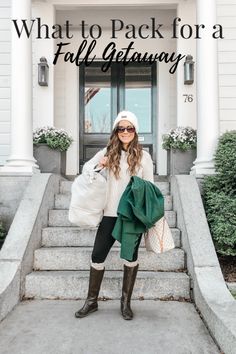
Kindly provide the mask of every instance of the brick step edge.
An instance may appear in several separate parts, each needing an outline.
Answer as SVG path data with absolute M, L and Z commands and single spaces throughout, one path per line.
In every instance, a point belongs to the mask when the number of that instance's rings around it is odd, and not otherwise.
M 89 271 L 51 271 L 49 272 L 41 271 L 29 273 L 26 277 L 24 299 L 85 299 L 87 295 L 88 287 Z M 179 300 L 183 299 L 190 300 L 190 278 L 186 273 L 138 271 L 133 293 L 132 298 L 135 299 L 168 299 Z M 98 297 L 110 299 L 119 299 L 121 294 L 123 271 L 111 271 L 105 270 L 100 292 Z
M 50 210 L 49 211 L 49 215 L 48 226 L 56 227 L 76 226 L 69 222 L 68 217 L 68 210 L 66 209 L 52 209 Z M 175 228 L 176 226 L 177 219 L 176 212 L 172 210 L 173 211 L 165 211 L 164 215 L 170 228 Z
M 35 250 L 34 257 L 34 270 L 85 270 L 89 269 L 92 250 L 92 247 L 56 247 L 42 248 Z M 183 249 L 177 248 L 168 251 L 158 255 L 152 252 L 148 252 L 143 248 L 139 248 L 139 258 L 140 270 L 160 271 L 173 271 L 185 269 L 185 254 Z M 119 248 L 112 248 L 107 256 L 106 263 L 107 269 L 112 270 L 119 270 L 123 268 L 123 261 L 120 257 L 120 252 Z
M 160 190 L 163 195 L 168 195 L 170 192 L 170 183 L 167 181 L 154 181 L 155 184 Z M 74 181 L 62 181 L 60 182 L 60 186 L 59 193 L 62 194 L 66 194 L 71 192 L 71 186 L 73 182 Z
M 56 194 L 55 197 L 54 209 L 60 210 L 64 209 L 65 210 L 69 210 L 71 195 L 69 194 Z M 164 210 L 167 211 L 171 211 L 173 208 L 172 196 L 168 195 L 164 196 Z
M 50 227 L 42 229 L 42 247 L 83 247 L 93 246 L 97 229 L 81 229 L 74 227 Z M 179 229 L 175 228 L 171 228 L 172 235 L 175 245 L 177 248 L 181 247 L 181 234 Z M 142 237 L 141 243 L 140 247 L 144 247 L 145 245 L 144 237 Z M 120 246 L 120 243 L 117 241 L 115 241 L 114 246 Z

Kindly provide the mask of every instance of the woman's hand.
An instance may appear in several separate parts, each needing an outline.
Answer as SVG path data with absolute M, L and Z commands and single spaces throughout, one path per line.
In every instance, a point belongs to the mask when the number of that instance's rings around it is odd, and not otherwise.
M 106 167 L 108 159 L 108 157 L 106 156 L 102 158 L 99 162 L 98 166 L 99 168 L 103 168 Z

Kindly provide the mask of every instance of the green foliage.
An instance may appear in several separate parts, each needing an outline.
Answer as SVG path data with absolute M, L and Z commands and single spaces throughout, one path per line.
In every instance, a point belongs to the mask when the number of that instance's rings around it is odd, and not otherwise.
M 208 222 L 216 249 L 219 254 L 230 256 L 236 256 L 236 131 L 232 131 L 224 134 L 220 137 L 218 147 L 215 156 L 215 161 L 216 175 L 212 176 L 208 176 L 204 178 L 203 189 L 203 195 L 205 208 Z
M 50 148 L 54 149 L 58 149 L 61 151 L 66 151 L 69 147 L 73 141 L 72 137 L 68 135 L 68 134 L 65 130 L 61 129 L 57 129 L 53 127 L 43 127 L 36 129 L 33 133 L 33 143 L 35 144 L 46 143 Z
M 223 180 L 224 184 L 224 189 L 226 193 L 232 194 L 236 195 L 236 130 L 235 130 L 224 133 L 219 139 L 219 143 L 215 157 L 215 167 L 217 172 Z
M 206 212 L 212 235 L 217 252 L 223 255 L 236 256 L 236 198 L 227 195 L 222 191 L 216 191 L 214 192 L 208 192 L 206 199 Z
M 167 150 L 172 149 L 170 148 L 177 149 L 184 151 L 194 148 L 196 148 L 197 141 L 196 130 L 190 127 L 178 127 L 175 129 L 171 129 L 168 134 L 163 135 L 163 142 L 162 147 Z
M 4 226 L 3 222 L 0 221 L 0 249 L 4 241 L 7 234 L 7 232 Z

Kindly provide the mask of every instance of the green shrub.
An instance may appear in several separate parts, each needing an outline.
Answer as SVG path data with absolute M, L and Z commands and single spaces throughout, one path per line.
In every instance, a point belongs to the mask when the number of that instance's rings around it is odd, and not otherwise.
M 236 131 L 230 131 L 232 132 L 227 132 L 220 137 L 215 156 L 215 163 L 216 175 L 204 177 L 203 185 L 203 197 L 207 218 L 216 250 L 220 254 L 230 256 L 236 256 Z
M 220 254 L 225 255 L 232 256 L 236 256 L 236 219 L 235 215 L 236 209 L 236 198 L 231 198 L 233 197 L 227 195 L 223 192 L 217 192 L 212 192 L 208 194 L 207 205 L 207 217 L 210 227 L 216 249 Z
M 0 250 L 4 242 L 5 238 L 7 234 L 7 232 L 5 228 L 3 223 L 0 221 Z
M 219 143 L 215 157 L 215 167 L 217 172 L 222 180 L 224 184 L 223 188 L 226 193 L 232 194 L 236 194 L 236 130 L 227 132 L 220 137 Z

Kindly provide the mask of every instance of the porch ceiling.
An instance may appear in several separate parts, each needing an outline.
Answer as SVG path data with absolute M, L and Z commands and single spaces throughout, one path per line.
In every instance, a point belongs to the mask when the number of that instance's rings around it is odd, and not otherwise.
M 108 19 L 114 18 L 119 19 L 123 19 L 126 24 L 131 23 L 138 25 L 142 23 L 150 23 L 150 17 L 156 17 L 156 23 L 162 23 L 164 28 L 169 27 L 170 23 L 172 23 L 173 19 L 176 15 L 176 9 L 169 9 L 158 6 L 149 6 L 144 8 L 139 6 L 127 6 L 124 10 L 124 6 L 117 6 L 113 15 L 114 8 L 109 5 L 106 8 L 98 6 L 94 6 L 92 12 L 90 7 L 86 6 L 80 7 L 81 6 L 70 8 L 71 9 L 61 8 L 56 11 L 56 22 L 63 26 L 65 20 L 69 20 L 75 30 L 79 26 L 78 20 L 85 17 L 88 23 L 103 23 L 104 30 L 108 25 L 109 27 Z M 103 21 L 106 20 L 106 23 Z
M 118 7 L 122 6 L 123 8 L 126 7 L 126 8 L 136 6 L 153 8 L 158 9 L 156 8 L 165 9 L 176 9 L 178 4 L 180 0 L 118 0 L 120 1 L 112 0 L 67 0 L 69 1 L 63 0 L 40 0 L 55 5 L 56 10 L 75 10 L 79 7 L 83 6 L 88 7 L 108 7 L 106 6 Z
M 137 3 L 131 4 L 126 2 L 126 3 L 113 4 L 111 3 L 102 4 L 98 5 L 97 3 L 95 4 L 87 4 L 89 3 L 83 4 L 79 4 L 75 5 L 75 4 L 71 5 L 65 4 L 66 5 L 60 4 L 62 5 L 55 4 L 55 9 L 58 11 L 63 11 L 70 10 L 72 11 L 77 10 L 83 8 L 87 8 L 91 9 L 91 7 L 94 9 L 100 9 L 106 7 L 118 8 L 127 9 L 133 9 L 139 7 L 143 10 L 143 8 L 151 10 L 151 9 L 170 10 L 177 9 L 177 5 L 176 3 L 170 4 L 162 4 L 158 3 L 152 4 L 142 3 Z

